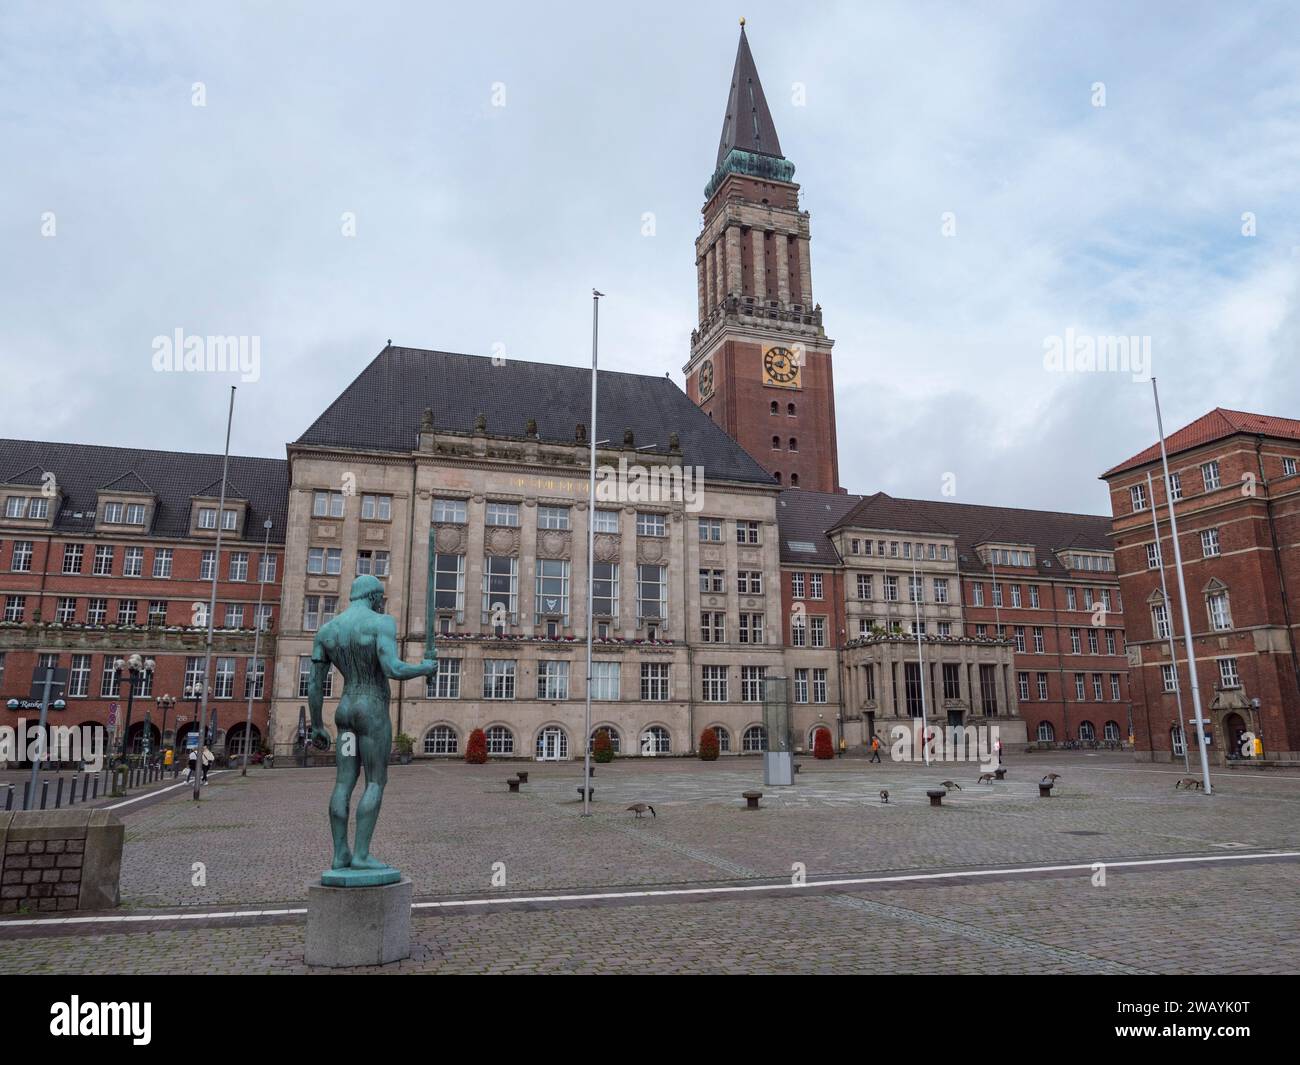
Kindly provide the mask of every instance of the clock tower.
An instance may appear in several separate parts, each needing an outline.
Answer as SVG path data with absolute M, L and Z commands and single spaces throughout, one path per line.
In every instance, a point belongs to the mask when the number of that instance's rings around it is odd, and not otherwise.
M 809 213 L 800 210 L 793 163 L 784 158 L 742 23 L 715 170 L 706 188 L 702 230 L 696 241 L 698 327 L 692 332 L 691 354 L 685 370 L 688 395 L 785 486 L 828 492 L 839 491 L 832 367 L 832 341 L 823 332 L 821 307 L 812 300 Z

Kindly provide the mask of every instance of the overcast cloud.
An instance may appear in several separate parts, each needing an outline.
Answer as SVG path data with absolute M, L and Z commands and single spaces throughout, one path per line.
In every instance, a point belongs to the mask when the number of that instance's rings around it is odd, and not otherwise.
M 602 288 L 602 366 L 681 379 L 696 311 L 693 240 L 714 160 L 741 12 L 721 5 L 353 4 L 6 4 L 0 10 L 0 336 L 6 436 L 219 452 L 229 381 L 213 375 L 154 373 L 152 338 L 175 332 L 260 337 L 261 379 L 239 385 L 233 450 L 278 457 L 391 337 L 396 344 L 576 364 L 589 360 L 591 286 Z M 782 143 L 812 216 L 814 292 L 835 345 L 841 480 L 849 490 L 939 498 L 945 473 L 955 473 L 958 501 L 1109 512 L 1099 473 L 1153 441 L 1150 385 L 1120 373 L 1052 374 L 1042 368 L 1046 336 L 1149 335 L 1169 429 L 1220 406 L 1300 417 L 1300 234 L 1294 208 L 1300 163 L 1300 14 L 1292 4 L 1164 3 L 745 4 L 749 36 Z M 202 82 L 207 106 L 192 106 L 194 82 Z M 355 215 L 356 236 L 343 236 L 343 213 Z

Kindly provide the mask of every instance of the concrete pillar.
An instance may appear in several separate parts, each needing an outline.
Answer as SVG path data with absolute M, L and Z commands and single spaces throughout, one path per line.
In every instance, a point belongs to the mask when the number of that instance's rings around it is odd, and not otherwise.
M 813 307 L 809 239 L 801 237 L 796 242 L 798 261 L 798 272 L 802 301 L 805 309 L 810 311 Z
M 755 300 L 761 303 L 767 299 L 766 284 L 766 276 L 764 252 L 764 233 L 757 229 L 751 229 L 751 239 L 753 266 L 753 292 Z
M 725 230 L 725 241 L 726 261 L 724 294 L 739 296 L 743 293 L 741 236 L 740 227 L 733 224 Z
M 782 308 L 788 307 L 790 300 L 788 249 L 788 241 L 784 234 L 777 233 L 772 238 L 774 246 L 773 250 L 777 274 L 777 299 Z

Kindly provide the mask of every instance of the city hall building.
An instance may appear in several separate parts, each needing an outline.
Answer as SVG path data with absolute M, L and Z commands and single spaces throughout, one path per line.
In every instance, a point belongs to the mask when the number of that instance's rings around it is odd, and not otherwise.
M 495 757 L 581 758 L 588 686 L 595 730 L 605 731 L 621 755 L 689 755 L 710 726 L 729 755 L 765 750 L 764 698 L 789 704 L 796 748 L 811 749 L 817 729 L 828 729 L 835 745 L 854 752 L 898 725 L 995 725 L 1004 744 L 1126 741 L 1132 729 L 1123 609 L 1106 518 L 848 493 L 839 481 L 832 347 L 813 293 L 810 226 L 742 28 L 696 249 L 697 319 L 685 365 L 685 391 L 664 376 L 601 372 L 597 425 L 591 426 L 589 369 L 386 345 L 312 425 L 287 447 L 287 460 L 232 459 L 232 556 L 215 559 L 204 545 L 213 456 L 178 457 L 179 478 L 128 455 L 96 463 L 104 476 L 77 479 L 52 549 L 25 515 L 7 517 L 0 536 L 27 546 L 0 554 L 0 595 L 41 596 L 40 615 L 16 602 L 0 630 L 1 694 L 26 693 L 38 653 L 87 653 L 32 627 L 57 608 L 48 555 L 66 530 L 146 550 L 145 574 L 163 540 L 185 567 L 184 597 L 203 599 L 202 577 L 221 572 L 219 619 L 248 597 L 243 577 L 264 513 L 273 516 L 277 587 L 255 722 L 284 754 L 293 749 L 306 705 L 313 637 L 346 603 L 353 578 L 371 573 L 383 581 L 404 659 L 418 661 L 434 642 L 437 676 L 393 685 L 394 730 L 413 737 L 417 756 L 460 757 L 471 729 L 482 728 Z M 191 679 L 193 633 L 98 636 L 92 670 L 128 646 L 187 663 L 169 688 Z M 247 631 L 224 627 L 216 681 L 224 694 L 250 673 Z M 144 522 L 126 529 L 98 524 L 113 489 L 140 495 Z M 20 444 L 6 464 L 21 496 L 25 477 L 55 461 L 20 449 L 85 447 Z M 99 620 L 131 598 L 115 584 L 87 586 Z M 597 440 L 598 500 L 587 504 L 590 434 Z M 343 682 L 334 674 L 326 690 L 326 723 L 331 729 Z M 6 562 L 29 552 L 43 560 L 39 577 Z M 593 674 L 587 679 L 585 640 L 594 634 Z M 168 606 L 168 632 L 181 606 Z

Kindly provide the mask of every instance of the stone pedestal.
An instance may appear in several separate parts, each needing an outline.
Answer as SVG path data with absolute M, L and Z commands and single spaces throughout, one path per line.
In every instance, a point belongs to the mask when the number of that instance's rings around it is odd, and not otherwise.
M 401 960 L 410 955 L 410 924 L 413 884 L 408 877 L 397 882 L 380 886 L 334 887 L 316 883 L 308 886 L 308 911 L 305 959 L 308 965 L 331 967 L 381 965 Z

